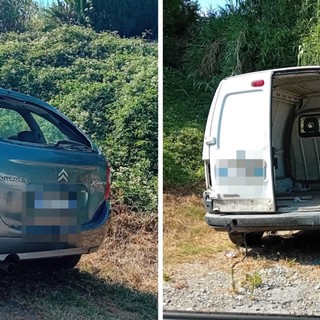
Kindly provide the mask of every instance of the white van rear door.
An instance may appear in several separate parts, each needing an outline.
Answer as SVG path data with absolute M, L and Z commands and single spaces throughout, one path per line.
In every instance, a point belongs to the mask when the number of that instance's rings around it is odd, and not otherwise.
M 217 200 L 218 210 L 225 212 L 241 211 L 246 212 L 275 212 L 275 206 L 273 184 L 273 169 L 271 151 L 271 71 L 267 71 L 228 78 L 221 83 L 218 94 L 213 103 L 211 117 L 208 121 L 205 140 L 204 157 L 207 149 L 209 160 L 210 189 Z

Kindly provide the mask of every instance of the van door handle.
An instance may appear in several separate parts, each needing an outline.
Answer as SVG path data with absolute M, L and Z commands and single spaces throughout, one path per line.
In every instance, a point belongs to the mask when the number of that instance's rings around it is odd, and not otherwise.
M 214 137 L 210 137 L 205 140 L 206 145 L 210 146 L 211 145 L 215 145 L 216 143 L 216 138 Z

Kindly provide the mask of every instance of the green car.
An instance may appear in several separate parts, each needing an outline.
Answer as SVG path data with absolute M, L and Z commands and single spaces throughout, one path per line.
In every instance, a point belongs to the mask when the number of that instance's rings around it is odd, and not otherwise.
M 3 89 L 0 89 L 0 249 L 0 267 L 8 272 L 13 272 L 17 263 L 22 260 L 37 259 L 48 259 L 54 265 L 64 268 L 73 268 L 78 262 L 81 255 L 97 251 L 104 238 L 110 215 L 110 206 L 108 200 L 110 188 L 110 167 L 100 151 L 79 128 L 54 108 L 46 103 L 31 96 Z

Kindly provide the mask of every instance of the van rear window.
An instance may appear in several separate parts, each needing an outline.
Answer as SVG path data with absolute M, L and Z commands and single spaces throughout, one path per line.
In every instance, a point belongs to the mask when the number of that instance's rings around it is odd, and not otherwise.
M 224 101 L 221 112 L 219 136 L 218 137 L 218 147 L 225 149 L 250 150 L 261 149 L 261 146 L 265 145 L 265 139 L 268 139 L 268 120 L 269 114 L 268 101 L 263 100 L 263 91 L 254 91 L 228 95 Z

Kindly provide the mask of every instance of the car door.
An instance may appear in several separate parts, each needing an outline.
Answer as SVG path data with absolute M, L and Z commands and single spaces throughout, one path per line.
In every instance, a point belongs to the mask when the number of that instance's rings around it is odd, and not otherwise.
M 210 111 L 207 125 L 204 149 L 204 160 L 208 159 L 209 171 L 212 194 L 216 199 L 217 210 L 228 212 L 235 212 L 239 211 L 248 212 L 275 212 L 273 177 L 273 170 L 271 154 L 270 132 L 271 124 L 270 114 L 271 102 L 271 72 L 267 71 L 228 78 L 221 83 Z

